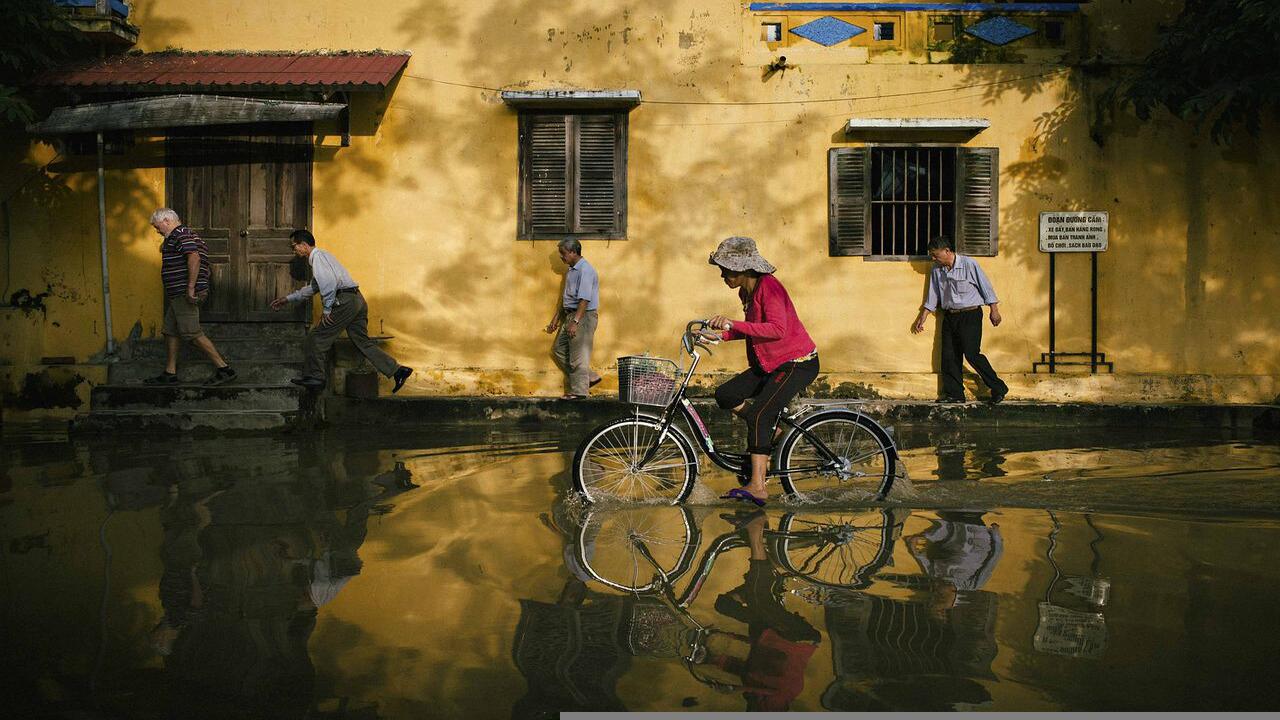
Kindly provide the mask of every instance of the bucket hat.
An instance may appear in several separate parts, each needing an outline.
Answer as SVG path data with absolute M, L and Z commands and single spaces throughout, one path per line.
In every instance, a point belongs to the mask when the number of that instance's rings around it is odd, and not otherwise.
M 734 236 L 723 240 L 709 258 L 709 264 L 717 265 L 735 272 L 751 270 L 764 274 L 774 273 L 776 268 L 761 256 L 758 251 L 754 240 L 748 237 Z

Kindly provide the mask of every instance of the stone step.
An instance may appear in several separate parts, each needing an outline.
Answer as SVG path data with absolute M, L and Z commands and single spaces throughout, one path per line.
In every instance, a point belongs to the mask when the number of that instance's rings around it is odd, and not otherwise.
M 307 331 L 307 324 L 300 322 L 259 323 L 241 322 L 220 322 L 218 323 L 202 323 L 202 329 L 207 336 L 217 342 L 221 340 L 250 338 L 271 339 L 292 339 L 300 341 Z
M 212 411 L 226 412 L 249 411 L 297 412 L 303 408 L 306 389 L 291 384 L 275 385 L 250 385 L 231 383 L 226 385 L 211 387 L 192 385 L 157 386 L 147 385 L 100 385 L 91 390 L 90 413 L 129 411 L 149 412 Z
M 236 336 L 212 340 L 220 354 L 231 364 L 272 361 L 300 361 L 304 358 L 302 337 L 294 338 Z M 164 338 L 133 341 L 130 347 L 129 361 L 164 361 L 168 355 Z M 179 362 L 206 361 L 208 357 L 189 343 L 183 343 L 179 355 Z
M 72 422 L 72 433 L 101 434 L 167 433 L 176 432 L 256 433 L 311 428 L 315 422 L 314 417 L 300 411 L 256 410 L 171 410 L 165 411 L 125 410 L 95 411 Z
M 234 383 L 238 385 L 284 385 L 291 379 L 301 375 L 303 366 L 302 361 L 238 362 L 233 365 L 238 374 Z M 108 382 L 113 385 L 135 385 L 159 374 L 163 370 L 164 360 L 138 360 L 115 363 L 108 367 Z M 200 385 L 214 373 L 214 367 L 206 358 L 203 362 L 192 361 L 179 363 L 178 374 L 180 382 L 186 384 Z

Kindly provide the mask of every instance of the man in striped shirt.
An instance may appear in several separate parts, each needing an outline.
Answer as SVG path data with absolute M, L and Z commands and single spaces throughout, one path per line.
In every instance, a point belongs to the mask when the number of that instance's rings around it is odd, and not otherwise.
M 199 307 L 207 298 L 209 290 L 210 267 L 207 248 L 203 240 L 193 231 L 183 224 L 175 211 L 168 208 L 159 208 L 151 215 L 151 225 L 163 239 L 160 248 L 162 264 L 161 277 L 165 295 L 165 307 L 162 332 L 166 340 L 167 359 L 165 370 L 159 375 L 146 380 L 146 384 L 169 385 L 178 384 L 177 357 L 183 340 L 190 342 L 209 357 L 215 367 L 213 375 L 206 381 L 205 385 L 219 385 L 234 379 L 237 374 L 222 357 L 211 340 L 203 332 L 200 325 Z

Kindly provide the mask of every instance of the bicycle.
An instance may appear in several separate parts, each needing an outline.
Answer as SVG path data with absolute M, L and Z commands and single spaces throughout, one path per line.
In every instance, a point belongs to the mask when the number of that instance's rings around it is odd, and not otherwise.
M 607 422 L 593 430 L 579 445 L 572 463 L 573 489 L 590 503 L 610 498 L 628 501 L 681 503 L 690 495 L 700 472 L 700 462 L 689 435 L 674 422 L 681 417 L 712 463 L 744 479 L 749 473 L 749 455 L 718 450 L 707 426 L 686 396 L 688 385 L 701 359 L 700 347 L 709 350 L 719 339 L 709 336 L 706 319 L 687 322 L 680 346 L 690 358 L 689 370 L 682 372 L 673 360 L 630 355 L 619 359 L 620 399 L 635 406 L 633 414 Z M 883 501 L 893 485 L 898 461 L 897 447 L 888 431 L 870 417 L 852 408 L 807 405 L 797 413 L 786 407 L 777 421 L 786 429 L 778 440 L 766 478 L 779 478 L 784 492 L 801 503 L 853 498 Z M 660 413 L 642 411 L 641 407 L 663 408 Z

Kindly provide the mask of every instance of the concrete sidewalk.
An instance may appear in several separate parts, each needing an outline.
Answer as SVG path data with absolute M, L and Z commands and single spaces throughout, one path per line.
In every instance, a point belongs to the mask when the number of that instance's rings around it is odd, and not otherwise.
M 887 400 L 848 401 L 814 400 L 814 404 L 851 405 L 887 424 L 928 425 L 988 424 L 1015 427 L 1214 428 L 1255 431 L 1265 433 L 1280 432 L 1280 405 L 1250 405 L 1134 404 L 1114 405 L 1007 401 L 998 405 L 975 401 L 961 404 Z M 336 396 L 325 398 L 324 416 L 328 425 L 365 428 L 406 427 L 429 423 L 481 423 L 504 422 L 527 423 L 583 423 L 602 422 L 631 412 L 631 407 L 609 397 L 570 401 L 557 398 L 490 396 L 356 399 Z M 724 414 L 710 398 L 693 398 L 694 405 L 708 422 L 720 421 Z

